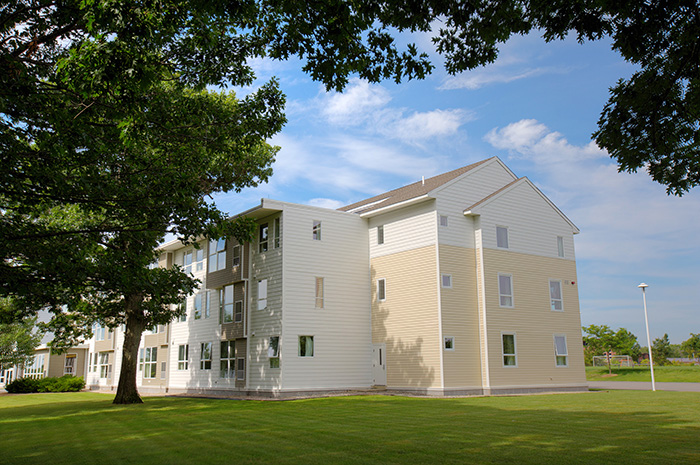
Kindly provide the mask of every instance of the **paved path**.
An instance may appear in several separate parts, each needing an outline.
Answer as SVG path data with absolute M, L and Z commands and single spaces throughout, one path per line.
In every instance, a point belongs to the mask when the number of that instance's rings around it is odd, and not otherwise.
M 633 390 L 651 390 L 651 382 L 610 381 L 588 381 L 589 388 L 594 389 L 610 389 Z M 656 390 L 671 391 L 694 392 L 700 392 L 700 383 L 674 382 L 655 382 Z

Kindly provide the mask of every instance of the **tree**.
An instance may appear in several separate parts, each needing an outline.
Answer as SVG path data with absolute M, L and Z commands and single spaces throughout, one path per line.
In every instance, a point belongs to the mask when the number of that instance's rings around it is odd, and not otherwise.
M 700 356 L 700 333 L 690 333 L 690 338 L 682 342 L 681 346 L 682 350 L 686 355 L 687 357 L 694 358 Z
M 590 325 L 582 328 L 586 334 L 583 339 L 586 354 L 591 358 L 596 355 L 607 355 L 606 359 L 610 375 L 612 373 L 610 357 L 614 352 L 624 355 L 630 355 L 634 360 L 638 357 L 640 352 L 640 348 L 635 335 L 624 328 L 619 328 L 616 333 L 606 325 Z
M 671 347 L 668 335 L 664 334 L 663 338 L 655 338 L 652 343 L 652 354 L 654 363 L 660 366 L 670 364 L 668 359 L 672 354 Z
M 35 330 L 36 318 L 26 318 L 19 321 L 14 321 L 7 323 L 0 319 L 0 370 L 17 365 L 22 365 L 28 363 L 31 359 L 34 353 L 34 349 L 40 344 L 42 336 L 40 332 Z M 0 298 L 0 314 L 6 315 L 8 313 L 15 312 L 14 305 L 12 299 L 6 298 Z

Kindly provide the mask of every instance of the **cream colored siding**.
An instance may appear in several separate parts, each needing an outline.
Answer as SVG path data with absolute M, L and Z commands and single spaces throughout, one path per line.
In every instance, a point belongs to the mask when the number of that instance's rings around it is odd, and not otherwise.
M 488 338 L 492 387 L 504 387 L 585 384 L 577 283 L 576 270 L 572 261 L 499 250 L 484 249 Z M 499 272 L 513 274 L 514 308 L 503 308 L 499 306 L 497 277 Z M 517 356 L 517 368 L 503 367 L 501 344 L 501 336 L 503 332 L 516 334 Z M 568 367 L 556 367 L 553 338 L 555 334 L 567 335 Z M 549 299 L 549 279 L 561 279 L 564 311 L 551 311 Z
M 435 245 L 371 259 L 371 280 L 374 284 L 378 278 L 386 278 L 386 302 L 376 302 L 376 287 L 373 283 L 372 296 L 372 343 L 386 343 L 387 383 L 388 388 L 441 388 L 440 355 L 442 344 L 439 334 L 438 299 L 438 280 Z
M 565 260 L 571 260 L 575 259 L 572 227 L 540 194 L 524 181 L 503 194 L 496 200 L 485 205 L 481 210 L 481 219 L 484 247 L 489 248 L 497 248 L 496 241 L 496 225 L 508 227 L 509 250 L 516 252 L 526 253 L 558 258 L 557 236 L 563 236 L 564 242 Z
M 358 215 L 299 205 L 284 204 L 284 306 L 282 332 L 280 336 L 281 353 L 280 360 L 284 390 L 356 387 L 369 387 L 372 381 L 369 294 L 367 222 Z M 314 357 L 299 357 L 298 352 L 298 336 L 314 336 Z M 324 277 L 324 308 L 315 308 L 315 277 Z M 312 239 L 313 220 L 321 221 L 321 241 Z M 267 353 L 265 344 L 265 359 L 267 364 Z M 275 333 L 268 332 L 266 337 Z
M 369 220 L 369 253 L 371 258 L 424 247 L 435 244 L 435 226 L 437 219 L 433 200 L 428 200 L 419 204 L 374 217 Z M 377 245 L 377 228 L 380 224 L 384 226 L 384 244 Z
M 444 376 L 445 388 L 478 388 L 482 387 L 481 372 L 478 300 L 476 282 L 476 265 L 474 249 L 440 244 L 440 272 L 452 275 L 452 288 L 441 288 L 441 307 L 443 336 L 450 336 L 455 338 L 455 350 L 443 352 Z

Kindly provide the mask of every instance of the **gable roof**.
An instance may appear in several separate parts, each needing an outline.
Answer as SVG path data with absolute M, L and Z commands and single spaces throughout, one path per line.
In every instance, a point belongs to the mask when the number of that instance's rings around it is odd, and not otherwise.
M 349 205 L 340 208 L 337 210 L 360 214 L 365 213 L 427 195 L 431 191 L 444 185 L 482 164 L 494 158 L 493 157 L 461 168 L 420 181 L 408 185 Z

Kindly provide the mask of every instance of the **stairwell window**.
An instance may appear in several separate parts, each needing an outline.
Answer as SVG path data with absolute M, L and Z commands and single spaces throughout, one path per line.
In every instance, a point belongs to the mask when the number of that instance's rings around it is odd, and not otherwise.
M 503 365 L 506 367 L 517 367 L 516 344 L 516 338 L 515 334 L 503 333 L 502 336 L 502 343 Z
M 235 302 L 234 311 L 234 321 L 235 323 L 239 323 L 243 321 L 243 301 L 237 301 Z
M 312 236 L 313 240 L 317 240 L 320 241 L 321 239 L 321 221 L 314 220 L 313 223 L 312 232 Z
M 555 357 L 557 367 L 564 367 L 568 366 L 568 353 L 566 339 L 566 335 L 554 335 Z
M 220 294 L 220 300 L 221 322 L 222 324 L 229 323 L 233 322 L 234 318 L 234 285 L 228 285 L 221 289 Z
M 208 318 L 209 314 L 207 304 L 206 294 L 201 293 L 194 295 L 194 319 L 197 320 L 203 317 Z
M 385 278 L 382 278 L 377 280 L 377 301 L 382 302 L 386 300 L 386 282 Z
M 183 263 L 184 271 L 184 272 L 190 274 L 192 273 L 193 254 L 193 250 L 192 249 L 188 250 L 184 253 Z
M 513 300 L 513 296 L 512 275 L 508 274 L 498 274 L 499 299 L 499 303 L 500 307 L 513 308 L 514 304 Z
M 279 248 L 281 244 L 281 222 L 279 217 L 274 219 L 274 246 L 275 248 Z
M 497 246 L 498 248 L 509 249 L 509 235 L 508 228 L 503 226 L 496 226 Z
M 258 281 L 258 303 L 257 307 L 259 311 L 260 310 L 267 308 L 267 297 L 268 279 L 263 279 Z
M 324 308 L 324 277 L 315 277 L 315 308 Z
M 241 249 L 240 245 L 237 245 L 233 247 L 232 256 L 233 254 L 233 261 L 232 265 L 234 268 L 240 265 L 241 255 Z
M 562 286 L 561 281 L 557 280 L 550 280 L 549 283 L 550 294 L 551 310 L 554 311 L 563 311 Z
M 382 225 L 378 226 L 377 227 L 377 244 L 380 245 L 384 244 L 384 226 Z

